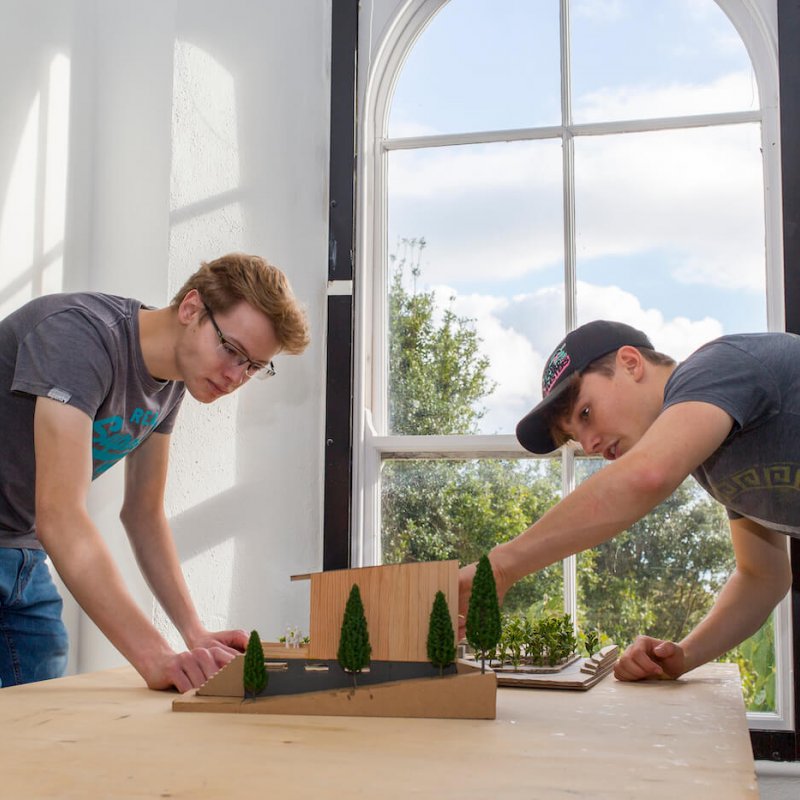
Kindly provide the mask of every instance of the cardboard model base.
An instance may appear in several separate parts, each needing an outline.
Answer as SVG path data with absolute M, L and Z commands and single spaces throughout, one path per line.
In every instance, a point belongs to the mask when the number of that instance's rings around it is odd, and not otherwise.
M 559 671 L 547 673 L 516 671 L 510 665 L 499 668 L 493 665 L 499 686 L 506 686 L 528 688 L 544 688 L 588 690 L 612 671 L 618 656 L 618 647 L 612 644 L 605 647 L 589 658 L 572 661 Z
M 488 669 L 484 674 L 473 664 L 459 663 L 442 677 L 428 665 L 405 664 L 398 662 L 387 667 L 381 665 L 369 673 L 374 681 L 382 671 L 384 675 L 412 674 L 425 666 L 428 676 L 367 683 L 367 675 L 357 676 L 358 685 L 314 691 L 315 685 L 327 673 L 338 680 L 332 665 L 313 662 L 293 664 L 281 677 L 304 680 L 302 674 L 291 675 L 292 670 L 299 673 L 307 667 L 309 671 L 305 678 L 310 686 L 304 686 L 296 693 L 290 693 L 270 694 L 269 683 L 264 694 L 254 698 L 243 699 L 243 655 L 237 657 L 196 691 L 189 692 L 172 702 L 173 711 L 266 714 L 480 719 L 495 719 L 497 677 Z M 285 667 L 268 660 L 269 680 L 278 685 L 276 678 Z M 285 663 L 304 658 L 300 651 L 283 653 Z M 275 646 L 265 645 L 265 655 L 276 656 Z

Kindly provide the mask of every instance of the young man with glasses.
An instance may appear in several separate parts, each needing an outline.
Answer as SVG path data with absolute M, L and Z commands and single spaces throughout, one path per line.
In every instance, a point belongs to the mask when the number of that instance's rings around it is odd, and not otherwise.
M 0 437 L 4 452 L 0 464 L 0 679 L 5 686 L 60 676 L 66 664 L 67 638 L 61 618 L 61 601 L 45 562 L 46 553 L 75 599 L 114 645 L 131 662 L 151 688 L 175 687 L 182 692 L 201 684 L 247 645 L 247 635 L 241 630 L 210 632 L 201 623 L 184 580 L 163 503 L 170 435 L 185 392 L 208 404 L 254 379 L 275 375 L 272 360 L 277 353 L 301 354 L 309 342 L 308 322 L 283 273 L 259 257 L 233 253 L 204 265 L 190 277 L 167 308 L 151 309 L 135 300 L 97 293 L 54 294 L 34 299 L 0 322 Z M 120 516 L 145 579 L 187 644 L 187 652 L 175 653 L 131 598 L 86 505 L 89 483 L 126 455 L 125 487 Z
M 674 678 L 725 653 L 756 632 L 791 586 L 792 576 L 785 535 L 800 537 L 800 336 L 784 333 L 726 335 L 701 347 L 681 364 L 655 351 L 646 334 L 620 322 L 597 320 L 571 331 L 547 359 L 542 381 L 543 399 L 517 425 L 517 439 L 530 452 L 544 455 L 571 440 L 579 443 L 586 455 L 599 455 L 610 462 L 580 485 L 519 536 L 494 548 L 490 555 L 500 599 L 515 581 L 566 557 L 601 544 L 636 522 L 669 496 L 690 474 L 727 509 L 736 565 L 707 616 L 678 643 L 640 635 L 618 661 L 614 672 L 619 679 Z M 474 564 L 460 570 L 460 607 L 464 614 L 474 574 Z

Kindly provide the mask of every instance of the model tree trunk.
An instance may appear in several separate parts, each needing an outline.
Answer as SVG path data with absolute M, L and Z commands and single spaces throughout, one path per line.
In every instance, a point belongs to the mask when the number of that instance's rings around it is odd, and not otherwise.
M 501 618 L 495 580 L 488 556 L 484 555 L 479 560 L 474 577 L 467 615 L 465 632 L 468 643 L 481 656 L 481 671 L 485 673 L 485 661 L 496 648 L 501 636 Z
M 444 593 L 440 590 L 436 593 L 429 620 L 429 629 L 427 641 L 427 655 L 434 667 L 438 667 L 441 676 L 445 667 L 449 666 L 454 661 L 456 653 L 455 636 L 449 609 Z
M 354 688 L 356 687 L 356 675 L 370 664 L 371 648 L 364 609 L 357 583 L 353 585 L 345 609 L 342 624 L 337 658 L 341 667 L 352 675 Z
M 259 635 L 256 630 L 252 630 L 245 654 L 243 670 L 244 698 L 247 698 L 248 694 L 255 697 L 267 686 L 268 676 L 265 665 L 263 649 Z

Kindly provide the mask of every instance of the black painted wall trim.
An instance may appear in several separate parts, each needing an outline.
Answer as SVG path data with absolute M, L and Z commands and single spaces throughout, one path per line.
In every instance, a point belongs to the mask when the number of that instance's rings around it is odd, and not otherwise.
M 353 271 L 354 205 L 357 54 L 358 40 L 358 0 L 332 0 L 331 95 L 330 154 L 329 176 L 330 186 L 328 280 L 352 280 Z
M 323 570 L 346 569 L 350 564 L 352 469 L 351 447 L 352 429 L 351 420 L 353 400 L 352 393 L 352 349 L 348 346 L 352 336 L 352 297 L 343 295 L 328 297 L 328 343 L 326 404 L 325 481 L 323 560 Z
M 327 311 L 326 414 L 323 537 L 323 570 L 341 569 L 350 566 L 352 474 L 353 352 L 353 294 L 347 293 L 329 295 Z M 358 23 L 358 0 L 332 0 L 331 41 L 331 103 L 329 180 L 330 184 L 328 282 L 353 281 L 354 197 L 354 181 L 356 158 L 356 98 Z
M 786 327 L 788 331 L 800 334 L 800 46 L 800 0 L 777 0 L 780 80 L 781 152 L 785 304 Z M 790 544 L 793 579 L 791 594 L 793 641 L 795 731 L 751 731 L 751 741 L 756 759 L 800 761 L 800 737 L 797 732 L 800 719 L 800 540 L 792 539 Z

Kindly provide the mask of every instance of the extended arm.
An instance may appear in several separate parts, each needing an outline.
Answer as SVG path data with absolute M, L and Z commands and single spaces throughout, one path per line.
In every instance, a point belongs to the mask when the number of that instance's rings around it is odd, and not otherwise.
M 165 688 L 174 685 L 182 692 L 201 684 L 231 657 L 220 649 L 198 649 L 190 653 L 175 654 L 132 599 L 126 589 L 122 578 L 99 532 L 88 515 L 86 501 L 92 473 L 91 443 L 92 439 L 92 420 L 82 411 L 46 398 L 37 398 L 36 403 L 34 437 L 36 461 L 36 516 L 38 536 L 67 587 L 84 610 L 118 650 L 131 662 L 151 688 Z
M 232 656 L 245 649 L 248 637 L 244 631 L 236 630 L 211 633 L 200 622 L 182 571 L 169 523 L 164 512 L 164 497 L 169 451 L 169 436 L 155 433 L 126 458 L 125 497 L 120 516 L 127 533 L 139 566 L 153 593 L 176 627 L 189 648 L 220 647 Z
M 710 403 L 688 402 L 672 406 L 659 416 L 636 445 L 618 460 L 609 463 L 551 509 L 529 528 L 513 540 L 495 547 L 490 554 L 500 599 L 514 582 L 567 556 L 581 552 L 608 540 L 642 517 L 672 493 L 694 468 L 718 448 L 730 431 L 733 420 L 723 411 Z M 471 565 L 461 570 L 459 584 L 461 614 L 465 614 L 475 567 Z
M 678 644 L 646 636 L 637 637 L 615 666 L 615 676 L 622 680 L 637 680 L 653 677 L 676 677 L 725 653 L 756 632 L 791 586 L 792 576 L 785 535 L 771 531 L 747 519 L 731 520 L 731 535 L 736 561 L 735 569 L 721 591 L 708 615 Z

